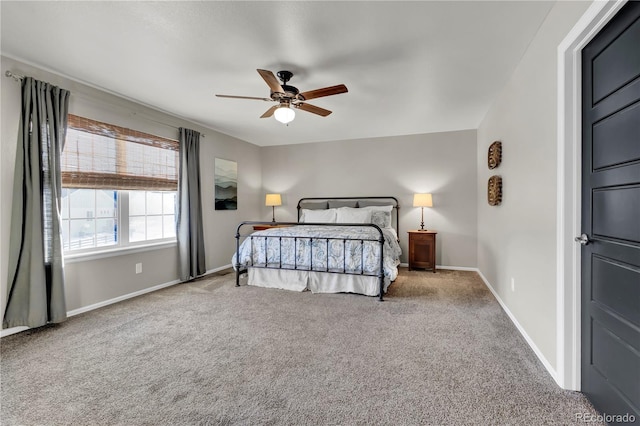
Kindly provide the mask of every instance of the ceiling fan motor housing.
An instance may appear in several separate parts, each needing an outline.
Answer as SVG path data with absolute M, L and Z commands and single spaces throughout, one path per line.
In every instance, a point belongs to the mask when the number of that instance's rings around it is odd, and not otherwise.
M 273 100 L 280 101 L 304 100 L 299 94 L 299 89 L 293 86 L 285 84 L 293 77 L 293 73 L 289 71 L 284 70 L 282 71 L 278 71 L 277 74 L 279 78 L 282 82 L 281 86 L 284 93 L 276 92 L 271 91 L 271 97 Z
M 277 75 L 282 82 L 286 85 L 287 82 L 293 77 L 293 73 L 289 71 L 283 70 L 277 72 Z
M 299 94 L 299 90 L 296 87 L 288 85 L 282 85 L 282 87 L 285 92 L 285 93 L 290 94 L 295 97 L 295 96 Z

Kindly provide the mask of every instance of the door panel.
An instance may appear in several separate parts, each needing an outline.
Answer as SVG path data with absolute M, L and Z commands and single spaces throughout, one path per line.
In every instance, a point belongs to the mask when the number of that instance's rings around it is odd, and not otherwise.
M 620 394 L 627 397 L 631 401 L 637 401 L 640 397 L 640 360 L 632 348 L 627 345 L 613 332 L 609 330 L 595 320 L 592 326 L 593 334 L 592 336 L 594 349 L 592 358 L 593 366 L 603 377 L 607 377 L 610 382 L 616 383 L 616 387 L 620 390 Z
M 592 231 L 593 235 L 613 238 L 637 244 L 640 243 L 640 186 L 633 187 L 610 187 L 599 189 L 593 191 L 592 217 L 593 223 Z
M 620 11 L 583 50 L 582 163 L 582 231 L 590 236 L 590 241 L 582 250 L 582 389 L 599 411 L 609 415 L 633 414 L 640 423 L 640 2 L 629 2 Z
M 593 105 L 631 81 L 637 78 L 640 74 L 640 49 L 638 49 L 638 39 L 640 39 L 640 21 L 635 21 L 618 36 L 614 38 L 613 42 L 607 46 L 594 58 L 592 63 L 593 69 Z
M 626 320 L 631 322 L 637 326 L 640 326 L 640 312 L 636 301 L 640 300 L 640 285 L 636 284 L 640 281 L 640 268 L 635 267 L 594 255 L 592 259 L 592 293 L 591 297 L 593 301 L 603 305 L 606 309 L 616 313 Z
M 640 107 L 640 103 L 636 103 L 631 106 L 613 115 L 606 118 L 594 125 L 593 130 L 593 167 L 595 171 L 609 166 L 620 165 L 626 163 L 640 160 L 640 143 L 637 142 L 640 135 L 640 122 L 636 118 Z
M 618 91 L 610 96 L 603 99 L 593 106 L 591 111 L 593 122 L 595 123 L 608 117 L 614 112 L 628 107 L 635 103 L 640 95 L 640 79 L 636 79 L 626 85 Z

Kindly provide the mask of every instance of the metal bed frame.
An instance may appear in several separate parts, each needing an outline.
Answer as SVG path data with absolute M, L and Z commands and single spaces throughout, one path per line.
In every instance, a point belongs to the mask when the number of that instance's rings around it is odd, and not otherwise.
M 277 239 L 280 250 L 279 261 L 269 263 L 265 253 L 265 262 L 254 264 L 251 258 L 252 264 L 247 267 L 272 269 L 295 270 L 352 275 L 375 276 L 379 278 L 379 301 L 383 301 L 384 287 L 384 235 L 380 227 L 374 224 L 304 223 L 305 226 L 348 226 L 367 227 L 376 229 L 378 233 L 378 238 L 362 239 L 327 237 L 258 235 L 249 234 L 241 235 L 241 229 L 245 226 L 267 225 L 290 226 L 300 225 L 300 222 L 282 222 L 242 221 L 236 229 L 236 286 L 240 286 L 240 275 L 246 271 L 240 263 L 239 255 L 240 247 L 240 238 L 251 238 L 251 244 L 263 242 L 266 247 L 269 239 Z M 364 258 L 362 254 L 360 271 L 346 271 L 346 247 L 347 241 L 359 242 L 363 254 L 365 241 L 376 242 L 380 245 L 380 262 L 376 273 L 364 273 Z M 326 241 L 328 247 L 329 241 L 338 240 L 343 240 L 343 270 L 329 270 L 329 251 L 327 250 L 326 269 L 319 269 L 313 266 L 313 244 L 314 240 Z M 293 267 L 282 266 L 282 239 L 294 239 L 294 250 L 296 250 L 298 240 L 310 240 L 309 267 L 300 268 L 297 263 L 297 258 L 295 254 Z M 323 198 L 301 198 L 297 205 L 299 221 L 301 212 L 301 203 L 306 201 L 353 200 L 393 200 L 396 211 L 396 231 L 398 231 L 399 217 L 397 211 L 399 207 L 398 200 L 394 197 L 345 197 Z

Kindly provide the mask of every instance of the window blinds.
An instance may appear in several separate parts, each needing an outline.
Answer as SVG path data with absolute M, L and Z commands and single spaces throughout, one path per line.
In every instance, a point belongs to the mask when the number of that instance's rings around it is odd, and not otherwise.
M 160 137 L 70 114 L 68 118 L 67 136 L 61 159 L 62 186 L 70 188 L 92 188 L 99 189 L 176 191 L 178 180 L 178 163 L 179 141 Z

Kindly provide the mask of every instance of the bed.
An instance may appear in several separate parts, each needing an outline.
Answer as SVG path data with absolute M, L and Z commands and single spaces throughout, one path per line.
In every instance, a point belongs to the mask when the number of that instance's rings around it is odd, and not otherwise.
M 240 286 L 240 275 L 247 271 L 249 285 L 298 291 L 309 290 L 314 293 L 353 293 L 377 297 L 381 301 L 388 287 L 397 277 L 401 251 L 398 240 L 398 200 L 394 197 L 337 197 L 333 198 L 301 198 L 298 203 L 298 222 L 266 222 L 246 221 L 239 224 L 236 233 L 236 251 L 231 262 L 236 272 L 236 285 Z M 269 229 L 243 234 L 266 225 Z

